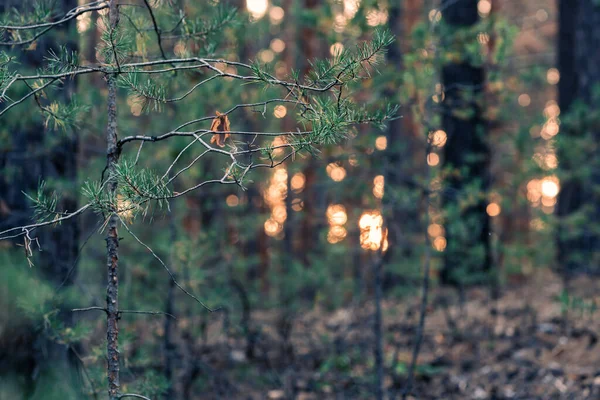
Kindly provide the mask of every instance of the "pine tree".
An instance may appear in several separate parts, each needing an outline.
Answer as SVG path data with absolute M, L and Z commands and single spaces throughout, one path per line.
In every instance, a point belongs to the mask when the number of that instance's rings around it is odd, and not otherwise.
M 147 398 L 141 395 L 121 393 L 119 338 L 119 319 L 128 312 L 119 308 L 119 261 L 127 255 L 120 254 L 121 229 L 135 242 L 152 254 L 178 289 L 209 312 L 215 311 L 178 281 L 170 266 L 129 227 L 131 221 L 138 215 L 144 216 L 162 209 L 167 213 L 173 201 L 202 190 L 206 185 L 231 185 L 246 189 L 252 171 L 259 168 L 273 168 L 303 153 L 314 153 L 319 146 L 337 143 L 345 139 L 348 129 L 357 124 L 383 125 L 395 116 L 396 107 L 371 110 L 354 103 L 350 95 L 354 82 L 363 79 L 394 38 L 385 30 L 375 30 L 371 41 L 343 51 L 328 60 L 314 60 L 309 74 L 303 76 L 292 70 L 285 79 L 276 77 L 268 66 L 255 62 L 229 60 L 223 46 L 224 31 L 237 22 L 236 10 L 208 3 L 200 8 L 202 18 L 187 14 L 182 10 L 173 11 L 169 2 L 144 2 L 144 8 L 127 3 L 112 0 L 83 4 L 60 16 L 45 0 L 32 4 L 21 12 L 12 12 L 5 15 L 0 29 L 9 39 L 0 45 L 34 45 L 47 33 L 77 17 L 97 11 L 103 16 L 99 23 L 102 30 L 96 63 L 82 64 L 76 51 L 66 46 L 47 54 L 44 64 L 36 74 L 23 74 L 9 53 L 1 53 L 0 98 L 5 104 L 0 113 L 2 119 L 14 117 L 20 108 L 34 101 L 37 96 L 52 97 L 54 88 L 61 93 L 66 81 L 89 75 L 99 75 L 104 79 L 106 124 L 104 136 L 106 163 L 99 180 L 87 179 L 80 189 L 86 203 L 76 210 L 61 208 L 62 203 L 41 188 L 32 197 L 38 222 L 9 228 L 0 232 L 0 239 L 19 236 L 31 246 L 39 229 L 69 222 L 91 210 L 100 220 L 105 233 L 107 286 L 105 307 L 87 307 L 76 311 L 103 311 L 107 317 L 107 345 L 106 349 L 108 392 L 110 400 L 130 397 Z M 166 118 L 161 112 L 177 103 L 184 102 L 202 91 L 208 93 L 248 84 L 261 87 L 264 101 L 245 103 L 232 98 L 220 111 L 214 110 L 162 133 L 135 132 L 129 135 L 118 134 L 124 120 L 122 99 L 125 95 L 139 108 L 157 119 Z M 263 113 L 276 104 L 292 106 L 297 110 L 297 129 L 284 132 L 248 132 L 235 129 L 235 118 L 242 110 L 253 110 Z M 89 106 L 72 100 L 39 107 L 47 124 L 57 128 L 73 127 L 81 120 Z M 166 170 L 159 172 L 139 167 L 140 153 L 159 150 L 161 143 L 175 138 L 185 138 L 190 142 L 174 158 Z M 206 157 L 224 167 L 219 174 L 189 186 L 182 186 L 181 179 Z M 184 153 L 197 151 L 192 162 L 183 167 L 179 161 Z M 183 78 L 186 73 L 198 73 L 202 79 L 191 85 Z M 272 137 L 282 137 L 283 145 L 271 145 Z M 250 146 L 242 139 L 255 138 Z M 227 128 L 226 119 L 231 120 L 231 127 Z M 214 144 L 208 139 L 217 137 Z
M 449 46 L 464 46 L 461 51 L 464 59 L 446 64 L 442 70 L 442 82 L 443 88 L 439 95 L 443 96 L 442 119 L 442 126 L 447 138 L 444 150 L 444 168 L 448 168 L 444 198 L 444 204 L 447 220 L 445 228 L 447 245 L 444 255 L 444 266 L 441 272 L 441 281 L 447 284 L 461 285 L 469 282 L 485 280 L 485 276 L 491 267 L 490 228 L 490 220 L 486 211 L 487 201 L 486 194 L 490 183 L 489 170 L 489 152 L 486 134 L 486 124 L 482 117 L 482 96 L 485 79 L 484 69 L 469 59 L 468 42 L 475 41 L 476 35 L 473 31 L 465 38 L 460 36 L 479 21 L 477 0 L 459 0 L 448 4 L 442 11 L 443 19 L 448 27 L 448 37 L 443 41 Z
M 0 208 L 6 211 L 0 213 L 0 230 L 27 224 L 31 216 L 30 206 L 23 198 L 23 192 L 30 193 L 36 191 L 41 180 L 52 182 L 53 190 L 61 190 L 63 194 L 60 199 L 56 198 L 57 207 L 67 210 L 77 209 L 77 196 L 75 191 L 77 172 L 78 136 L 71 130 L 57 130 L 33 112 L 24 112 L 32 122 L 25 124 L 18 120 L 7 120 L 2 125 L 7 136 L 0 150 L 0 168 L 7 173 L 0 174 Z M 15 325 L 5 334 L 13 338 L 6 338 L 2 358 L 8 360 L 7 369 L 12 369 L 11 373 L 25 369 L 22 374 L 28 383 L 26 388 L 34 397 L 42 393 L 48 398 L 59 396 L 75 396 L 77 386 L 73 384 L 79 364 L 69 344 L 64 342 L 57 331 L 59 324 L 63 329 L 72 326 L 72 314 L 64 303 L 53 318 L 50 329 L 38 329 L 42 321 L 35 317 L 25 326 Z M 21 237 L 13 238 L 15 245 L 30 245 L 32 250 L 40 249 L 44 256 L 29 259 L 34 267 L 33 271 L 42 279 L 36 283 L 63 292 L 72 285 L 77 275 L 79 236 L 79 224 L 71 219 L 49 231 L 39 232 L 36 243 L 29 243 Z M 27 50 L 18 52 L 19 46 L 9 53 L 25 72 L 33 72 L 44 65 L 45 59 L 51 52 L 59 51 L 58 38 L 63 38 L 61 45 L 73 52 L 77 47 L 74 39 L 75 21 L 69 21 L 51 34 L 39 38 L 33 47 L 30 43 L 22 46 Z M 20 2 L 5 0 L 0 2 L 0 14 L 11 13 L 16 17 L 29 12 Z M 10 344 L 19 338 L 30 338 L 31 342 L 24 341 L 31 347 L 45 350 L 34 355 Z M 75 90 L 74 81 L 67 81 L 57 98 L 67 102 L 72 99 Z M 63 0 L 53 3 L 57 12 L 66 13 L 78 4 L 73 0 Z M 35 106 L 50 110 L 55 106 L 36 94 Z M 10 42 L 16 39 L 7 31 L 0 35 L 0 41 Z M 22 357 L 33 357 L 33 362 L 28 362 Z M 0 112 L 5 105 L 0 104 Z
M 575 273 L 586 272 L 599 273 L 600 257 L 600 232 L 597 227 L 600 222 L 600 171 L 597 146 L 591 146 L 600 142 L 598 126 L 600 115 L 594 107 L 600 99 L 600 57 L 595 46 L 600 37 L 600 5 L 591 0 L 563 1 L 559 3 L 558 67 L 560 72 L 558 92 L 561 117 L 561 132 L 558 138 L 558 154 L 562 188 L 558 198 L 557 215 L 559 219 L 558 230 L 558 258 L 559 267 L 568 281 Z

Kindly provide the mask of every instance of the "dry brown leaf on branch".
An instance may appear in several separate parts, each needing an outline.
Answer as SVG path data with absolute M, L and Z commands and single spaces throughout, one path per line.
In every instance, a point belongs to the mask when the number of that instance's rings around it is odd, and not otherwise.
M 210 143 L 216 143 L 220 147 L 225 147 L 225 141 L 230 135 L 230 122 L 226 114 L 222 114 L 218 111 L 216 111 L 216 118 L 213 119 L 210 130 L 216 132 L 224 132 L 222 133 L 217 133 L 213 134 Z

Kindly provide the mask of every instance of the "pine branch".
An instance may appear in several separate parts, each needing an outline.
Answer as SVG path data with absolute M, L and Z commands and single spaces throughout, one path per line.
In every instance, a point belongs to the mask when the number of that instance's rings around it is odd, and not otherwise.
M 14 18 L 22 20 L 25 23 L 21 25 L 5 24 L 0 25 L 0 33 L 7 31 L 11 33 L 17 40 L 5 42 L 0 42 L 0 46 L 18 46 L 32 43 L 33 42 L 57 26 L 61 25 L 83 14 L 108 8 L 108 5 L 103 1 L 97 1 L 83 6 L 79 6 L 71 10 L 62 18 L 57 21 L 36 22 L 30 21 L 26 21 L 26 17 L 22 15 L 15 9 L 13 13 Z M 51 18 L 49 12 L 41 12 L 37 5 L 31 15 L 36 19 L 43 13 L 43 21 Z M 19 32 L 23 31 L 25 32 L 38 30 L 36 29 L 43 29 L 35 34 L 30 38 L 22 39 Z M 44 4 L 42 2 L 35 4 Z
M 205 18 L 188 21 L 182 17 L 180 19 L 183 23 L 178 23 L 173 31 L 179 26 L 181 26 L 182 33 L 165 36 L 163 38 L 167 40 L 200 38 L 205 39 L 221 32 L 225 27 L 229 25 L 233 26 L 237 24 L 237 9 L 219 6 L 215 17 L 207 21 Z
M 81 214 L 89 208 L 91 207 L 91 204 L 87 204 L 82 207 L 76 211 L 68 214 L 66 214 L 62 217 L 56 218 L 50 221 L 43 222 L 17 227 L 11 228 L 4 231 L 0 232 L 0 241 L 24 235 L 28 232 L 36 229 L 42 227 L 59 223 L 66 220 L 70 219 Z M 13 236 L 6 236 L 4 235 L 15 232 L 20 232 Z
M 65 16 L 57 21 L 35 22 L 30 21 L 24 25 L 0 25 L 0 29 L 13 31 L 22 30 L 29 30 L 57 26 L 88 12 L 103 10 L 109 7 L 105 1 L 95 1 L 90 3 L 78 6 L 66 13 Z M 36 16 L 39 12 L 39 8 L 34 8 L 34 12 L 30 15 Z M 50 15 L 45 15 L 45 19 L 49 19 Z M 38 6 L 44 2 L 38 2 Z M 15 9 L 13 9 L 15 13 L 19 12 Z M 21 13 L 16 15 L 21 16 Z

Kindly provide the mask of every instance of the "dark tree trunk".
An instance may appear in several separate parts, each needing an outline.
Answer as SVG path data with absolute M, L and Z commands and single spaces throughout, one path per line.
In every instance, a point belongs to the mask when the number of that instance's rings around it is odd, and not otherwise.
M 52 131 L 45 128 L 41 122 L 30 121 L 22 125 L 18 125 L 18 116 L 13 115 L 15 128 L 11 128 L 8 142 L 3 143 L 0 149 L 0 210 L 0 230 L 30 224 L 32 210 L 23 193 L 35 193 L 40 181 L 58 182 L 59 210 L 74 211 L 78 208 L 76 190 L 78 141 L 77 132 Z M 67 345 L 57 343 L 48 338 L 48 334 L 28 325 L 22 327 L 26 332 L 11 332 L 21 340 L 30 340 L 27 351 L 19 353 L 18 347 L 13 347 L 11 342 L 2 341 L 0 373 L 19 371 L 30 380 L 26 392 L 35 397 L 71 399 L 77 396 L 79 385 L 75 380 L 78 363 Z M 79 226 L 76 219 L 70 219 L 54 227 L 45 228 L 31 234 L 38 238 L 42 252 L 36 259 L 31 273 L 38 273 L 43 283 L 55 289 L 71 286 L 76 276 L 76 262 L 78 254 Z M 60 52 L 52 37 L 57 34 L 49 33 L 36 41 L 36 48 L 26 51 L 16 46 L 14 52 L 23 66 L 32 70 L 40 68 L 50 49 Z M 68 39 L 60 41 L 70 50 L 77 50 L 77 42 L 72 31 L 75 25 L 73 21 L 57 29 L 60 35 Z M 58 101 L 69 102 L 74 90 L 74 82 L 66 79 Z M 77 0 L 63 0 L 56 3 L 57 14 L 63 14 L 77 6 Z M 72 324 L 71 312 L 65 308 L 59 311 L 59 318 L 64 327 Z M 21 5 L 21 1 L 0 0 L 0 13 Z M 29 107 L 35 112 L 35 101 L 30 99 Z M 22 238 L 17 238 L 16 243 L 22 243 Z
M 490 219 L 486 212 L 487 201 L 486 196 L 489 185 L 489 150 L 486 141 L 486 128 L 482 116 L 481 104 L 485 77 L 483 68 L 464 62 L 446 64 L 442 70 L 442 81 L 445 93 L 445 97 L 442 103 L 443 119 L 442 126 L 447 135 L 447 141 L 444 148 L 444 167 L 450 171 L 445 183 L 443 202 L 448 217 L 446 221 L 446 235 L 447 245 L 444 255 L 444 264 L 441 274 L 442 283 L 460 286 L 467 283 L 479 283 L 487 280 L 492 261 L 489 241 Z M 444 20 L 452 30 L 466 29 L 478 22 L 477 0 L 459 0 L 449 4 L 443 11 Z M 465 200 L 472 190 L 479 190 L 478 200 L 466 206 L 461 206 L 461 200 Z
M 303 172 L 305 176 L 305 187 L 303 192 L 304 200 L 303 218 L 301 226 L 301 230 L 302 248 L 300 252 L 303 262 L 306 267 L 310 267 L 311 257 L 317 250 L 319 240 L 319 230 L 316 229 L 319 217 L 318 212 L 318 173 L 316 169 L 316 161 L 311 156 Z M 304 26 L 299 20 L 297 24 L 301 26 L 299 38 L 297 38 L 296 65 L 289 66 L 295 68 L 300 68 L 302 78 L 310 73 L 311 67 L 310 63 L 316 56 L 318 52 L 318 43 L 314 24 L 317 23 L 310 19 L 304 19 Z M 304 8 L 309 12 L 313 12 L 319 5 L 318 0 L 303 0 Z M 310 297 L 310 292 L 306 294 Z
M 408 247 L 405 240 L 400 240 L 405 229 L 400 230 L 401 221 L 410 221 L 410 218 L 405 218 L 406 214 L 397 204 L 393 195 L 397 189 L 403 186 L 402 181 L 403 175 L 407 172 L 404 163 L 409 160 L 404 152 L 405 148 L 404 144 L 412 142 L 407 139 L 400 119 L 391 121 L 386 133 L 387 147 L 383 160 L 384 180 L 387 190 L 382 200 L 382 214 L 385 221 L 383 228 L 391 232 L 390 238 L 392 246 L 385 255 L 386 260 L 393 256 L 404 256 Z M 385 397 L 384 374 L 384 326 L 382 314 L 383 288 L 384 258 L 383 249 L 373 256 L 372 266 L 373 270 L 374 299 L 375 303 L 373 330 L 374 341 L 373 346 L 375 386 L 374 393 L 376 400 L 381 400 Z M 389 26 L 392 32 L 398 37 L 402 37 L 401 7 L 394 6 L 389 9 Z M 387 55 L 387 61 L 397 70 L 402 70 L 402 54 L 400 45 L 397 41 L 391 46 Z M 385 98 L 396 99 L 397 95 L 391 88 L 385 91 Z
M 388 189 L 383 198 L 384 217 L 388 217 L 387 225 L 390 232 L 390 238 L 392 247 L 386 256 L 390 257 L 392 253 L 396 253 L 400 245 L 404 249 L 405 240 L 402 240 L 401 221 L 412 220 L 403 218 L 402 215 L 393 198 L 393 191 L 402 186 L 403 177 L 405 176 L 405 171 L 399 166 L 403 163 L 404 155 L 401 149 L 407 141 L 403 134 L 403 119 L 396 119 L 390 122 L 386 133 L 387 143 L 387 148 L 385 154 L 384 176 L 385 178 L 384 182 Z M 393 34 L 399 38 L 406 37 L 402 35 L 401 10 L 399 6 L 394 6 L 389 9 L 388 25 Z M 389 64 L 398 70 L 402 70 L 402 54 L 399 43 L 395 42 L 389 49 L 387 56 L 387 60 Z M 391 89 L 387 89 L 385 93 L 386 98 L 397 98 L 395 91 Z M 401 114 L 410 113 L 410 110 L 406 110 Z
M 600 53 L 597 48 L 600 38 L 600 4 L 593 0 L 560 0 L 559 7 L 558 65 L 560 72 L 560 81 L 558 86 L 559 108 L 566 121 L 574 112 L 573 103 L 577 101 L 590 108 L 589 112 L 579 113 L 575 121 L 566 124 L 561 133 L 563 146 L 559 146 L 560 167 L 567 177 L 561 184 L 562 188 L 558 200 L 557 214 L 559 218 L 558 241 L 558 263 L 567 281 L 574 273 L 581 272 L 600 273 L 600 235 L 593 229 L 600 221 L 600 196 L 597 191 L 600 184 L 600 168 L 597 150 L 590 150 L 590 163 L 567 156 L 568 151 L 564 146 L 570 146 L 576 141 L 588 141 L 596 144 L 600 142 L 600 131 L 596 108 L 599 100 L 594 94 L 600 84 Z M 585 213 L 585 225 L 567 220 L 576 213 Z M 583 177 L 581 172 L 587 168 L 591 169 L 591 176 Z M 581 158 L 586 157 L 580 153 Z
M 388 87 L 385 91 L 385 97 L 394 103 L 401 104 L 399 114 L 402 118 L 396 119 L 390 122 L 386 133 L 387 147 L 384 156 L 385 195 L 383 199 L 384 215 L 389 233 L 390 246 L 384 257 L 384 261 L 399 260 L 407 263 L 414 256 L 415 240 L 415 233 L 420 231 L 418 198 L 420 189 L 415 177 L 424 175 L 423 167 L 425 158 L 425 149 L 421 137 L 421 131 L 414 121 L 410 104 L 403 104 L 396 90 Z M 393 71 L 400 71 L 404 68 L 402 55 L 403 51 L 409 51 L 410 47 L 405 44 L 409 41 L 401 38 L 409 38 L 412 29 L 419 14 L 421 0 L 410 0 L 401 7 L 397 5 L 390 7 L 389 12 L 388 25 L 393 34 L 399 39 L 390 47 L 386 59 Z M 404 278 L 400 276 L 394 276 L 391 271 L 387 271 L 384 276 L 383 283 L 385 287 L 393 285 Z M 398 79 L 398 74 L 394 72 L 394 87 L 402 87 L 402 82 Z
M 566 113 L 576 97 L 577 77 L 577 69 L 575 60 L 576 38 L 575 32 L 576 28 L 578 6 L 579 0 L 559 0 L 559 23 L 558 46 L 558 65 L 561 76 L 558 85 L 558 91 L 559 105 L 561 112 Z
M 383 263 L 382 254 L 378 252 L 373 257 L 374 260 L 373 265 L 374 280 L 375 304 L 373 329 L 374 339 L 374 347 L 373 351 L 374 359 L 375 389 L 375 398 L 378 400 L 384 400 L 386 391 L 384 381 L 385 377 L 384 366 L 384 326 L 382 312 L 383 291 L 382 284 Z M 382 241 L 381 246 L 384 246 Z
M 268 249 L 269 241 L 262 223 L 258 225 L 254 234 L 250 235 L 246 243 L 244 243 L 244 253 L 249 257 L 259 253 L 258 263 L 252 265 L 248 270 L 248 278 L 252 280 L 258 277 L 260 280 L 260 289 L 262 294 L 268 295 L 271 286 L 269 274 L 270 261 L 270 255 Z M 268 211 L 268 207 L 265 203 L 259 190 L 252 184 L 247 191 L 247 196 L 246 215 L 264 215 Z M 256 52 L 256 48 L 261 45 L 255 41 L 243 40 L 244 37 L 239 37 L 240 49 L 240 61 L 245 62 L 250 60 Z M 251 112 L 248 108 L 243 115 L 243 124 L 250 131 L 257 131 L 258 129 L 255 113 Z M 246 0 L 236 0 L 239 9 L 247 12 L 247 5 Z M 253 137 L 246 137 L 246 147 L 248 150 L 258 145 L 253 143 Z M 250 152 L 245 160 L 248 165 L 253 161 L 253 156 Z M 239 32 L 243 36 L 245 36 L 245 32 Z

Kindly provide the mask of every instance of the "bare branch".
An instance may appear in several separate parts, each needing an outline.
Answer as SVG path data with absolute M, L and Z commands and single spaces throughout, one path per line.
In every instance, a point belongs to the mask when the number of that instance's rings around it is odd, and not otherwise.
M 176 279 L 174 275 L 170 269 L 162 260 L 153 250 L 152 248 L 147 245 L 138 238 L 121 218 L 118 214 L 114 214 L 121 220 L 122 225 L 128 232 L 137 242 L 148 250 L 152 255 L 163 267 L 169 275 L 173 283 L 185 294 L 193 299 L 197 302 L 204 308 L 211 313 L 220 310 L 218 309 L 213 309 L 208 306 L 197 297 L 184 288 Z
M 136 314 L 158 315 L 165 315 L 171 318 L 176 319 L 177 319 L 175 316 L 169 313 L 160 311 L 148 311 L 128 310 L 120 310 L 117 312 L 121 313 Z
M 61 24 L 70 20 L 82 14 L 89 12 L 96 11 L 108 8 L 108 4 L 104 1 L 97 1 L 90 3 L 79 6 L 67 12 L 63 18 L 57 21 L 18 26 L 12 25 L 0 25 L 0 29 L 13 30 L 29 30 L 48 27 L 52 27 Z
M 93 72 L 105 72 L 104 69 L 95 67 L 82 67 L 82 69 L 76 71 L 72 71 L 55 74 L 42 74 L 27 76 L 15 75 L 11 81 L 7 84 L 0 95 L 0 99 L 5 97 L 6 92 L 14 83 L 18 81 L 22 81 L 44 79 L 51 79 L 56 80 L 61 79 L 67 77 L 73 77 L 77 75 L 90 73 Z
M 141 140 L 140 144 L 136 157 L 135 162 L 134 160 L 134 165 L 137 165 L 141 152 L 143 145 L 146 142 L 142 141 Z
M 74 346 L 68 345 L 68 347 L 73 353 L 76 357 L 80 363 L 83 371 L 86 376 L 91 387 L 94 398 L 95 399 L 97 400 L 97 397 L 95 385 L 89 374 L 88 370 L 83 360 L 83 359 Z
M 191 161 L 189 165 L 183 168 L 171 177 L 167 183 L 167 185 L 171 183 L 174 180 L 182 173 L 190 169 L 198 160 L 211 151 L 210 149 L 207 149 L 199 155 L 193 160 Z M 175 163 L 175 161 L 174 161 L 169 168 L 165 174 L 165 178 L 166 177 Z M 193 141 L 190 145 L 194 143 Z
M 79 249 L 77 253 L 77 257 L 76 257 L 67 273 L 60 284 L 55 290 L 55 297 L 58 293 L 65 285 L 69 279 L 71 275 L 75 269 L 84 249 L 89 241 L 100 225 L 99 221 L 94 228 L 90 232 L 84 242 Z
M 195 65 L 190 65 L 182 66 L 182 65 L 169 68 L 162 69 L 148 70 L 136 70 L 135 73 L 142 74 L 159 74 L 163 73 L 176 71 L 183 70 L 199 69 L 206 66 L 204 65 L 206 64 L 193 64 Z
M 161 179 L 165 179 L 169 174 L 171 170 L 185 151 L 195 143 L 203 134 L 197 137 L 179 152 L 179 153 L 170 165 L 167 170 L 164 174 Z M 208 152 L 211 150 L 207 150 L 204 152 L 193 161 L 188 168 L 192 165 L 200 158 Z M 167 184 L 171 182 L 174 178 L 171 178 Z M 175 175 L 175 177 L 181 173 L 182 171 L 181 171 Z M 144 144 L 144 141 L 140 142 Z
M 0 112 L 0 117 L 12 108 L 18 105 L 23 102 L 30 97 L 35 95 L 56 81 L 58 79 L 53 79 L 38 88 L 29 92 L 29 93 L 25 95 L 20 99 L 12 103 L 5 108 L 1 111 Z
M 9 46 L 29 44 L 33 42 L 48 32 L 56 26 L 60 25 L 80 15 L 87 13 L 108 8 L 108 4 L 103 1 L 98 1 L 89 4 L 98 4 L 100 5 L 86 7 L 87 5 L 77 7 L 68 12 L 63 18 L 57 21 L 53 22 L 40 23 L 20 26 L 0 25 L 0 29 L 10 30 L 14 31 L 31 30 L 46 28 L 35 34 L 32 38 L 19 41 L 0 42 L 0 46 Z
M 33 42 L 48 32 L 53 28 L 50 27 L 46 28 L 32 37 L 32 38 L 19 41 L 4 42 L 0 42 L 0 46 L 18 46 L 32 43 Z
M 88 209 L 92 204 L 86 204 L 75 212 L 71 213 L 59 218 L 49 221 L 18 227 L 11 228 L 7 230 L 0 232 L 0 241 L 11 238 L 2 236 L 8 233 L 18 231 L 22 232 L 15 236 L 23 235 L 28 231 L 41 227 L 56 224 L 74 217 L 82 213 Z
M 193 136 L 198 133 L 214 133 L 213 131 L 207 130 L 199 130 L 192 132 L 180 132 L 181 129 L 196 123 L 213 120 L 215 117 L 214 115 L 196 119 L 183 124 L 171 131 L 162 135 L 156 136 L 150 136 L 138 135 L 125 137 L 118 142 L 121 147 L 124 143 L 135 140 L 142 140 L 154 142 L 166 139 L 172 136 Z M 225 112 L 221 115 L 228 115 L 241 108 L 263 107 L 263 111 L 260 111 L 264 118 L 266 114 L 266 105 L 273 103 L 289 103 L 309 108 L 310 104 L 297 100 L 293 100 L 277 98 L 259 102 L 238 104 Z M 296 135 L 301 134 L 310 134 L 312 131 L 298 132 L 275 132 L 271 133 L 265 132 L 250 132 L 232 131 L 233 134 L 255 135 L 270 136 L 277 136 L 285 134 L 292 134 Z
M 207 68 L 212 70 L 222 77 L 228 77 L 240 80 L 255 82 L 265 82 L 273 85 L 277 85 L 289 88 L 295 88 L 307 91 L 318 92 L 326 92 L 335 86 L 340 84 L 339 79 L 333 80 L 324 86 L 320 87 L 299 84 L 295 82 L 283 81 L 269 75 L 269 79 L 264 80 L 255 76 L 246 76 L 222 71 L 210 63 L 223 64 L 230 66 L 235 66 L 247 69 L 252 71 L 252 66 L 248 64 L 221 59 L 206 59 L 194 57 L 188 58 L 179 58 L 124 64 L 121 68 L 130 68 L 134 69 L 142 67 L 157 66 L 168 64 L 178 64 L 196 62 L 202 63 L 202 67 Z M 347 68 L 342 71 L 347 71 Z
M 122 394 L 118 396 L 118 399 L 127 398 L 127 397 L 136 398 L 147 400 L 151 400 L 151 399 L 142 395 L 136 394 Z
M 174 136 L 195 137 L 199 134 L 210 134 L 221 133 L 223 132 L 213 131 L 206 129 L 199 129 L 199 130 L 187 132 L 178 132 L 174 131 L 158 136 L 150 136 L 138 135 L 125 137 L 119 141 L 119 145 L 132 141 L 142 141 L 155 142 L 167 139 Z M 250 136 L 267 136 L 272 137 L 290 135 L 295 135 L 299 136 L 306 135 L 310 135 L 313 131 L 297 131 L 275 132 L 261 132 L 239 131 L 229 131 L 228 134 L 234 134 Z M 213 116 L 209 119 L 215 118 Z
M 156 36 L 157 36 L 157 43 L 159 47 L 160 52 L 163 58 L 163 59 L 167 59 L 167 57 L 162 46 L 161 33 L 158 27 L 157 22 L 152 9 L 148 1 L 149 0 L 144 0 L 144 3 L 150 15 Z
M 95 306 L 90 306 L 92 307 L 82 308 L 73 309 L 70 311 L 74 312 L 78 312 L 97 311 L 102 311 L 107 312 L 107 309 L 103 307 Z

